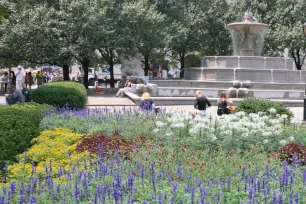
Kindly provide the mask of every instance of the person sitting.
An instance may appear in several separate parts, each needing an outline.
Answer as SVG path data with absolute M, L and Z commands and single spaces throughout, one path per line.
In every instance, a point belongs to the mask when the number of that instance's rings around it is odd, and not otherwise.
M 201 115 L 205 115 L 206 113 L 206 109 L 207 107 L 211 107 L 211 104 L 205 96 L 202 96 L 200 91 L 196 91 L 194 95 L 196 97 L 196 101 L 194 105 L 194 108 L 198 110 L 198 113 Z
M 8 94 L 6 97 L 6 102 L 8 105 L 12 105 L 17 103 L 21 103 L 25 102 L 25 99 L 23 95 L 20 91 L 16 90 L 16 86 L 15 85 L 11 85 L 10 90 L 10 92 L 13 94 Z
M 175 74 L 173 70 L 171 68 L 168 72 L 168 77 L 169 79 L 173 79 Z
M 25 98 L 25 102 L 30 102 L 30 89 L 28 89 L 26 84 L 24 83 L 22 84 L 23 90 L 22 88 L 22 93 Z
M 123 97 L 124 95 L 124 88 L 121 88 L 121 90 L 120 88 L 116 94 L 116 97 L 120 97 L 118 96 Z M 131 84 L 130 79 L 127 79 L 124 87 L 131 87 Z
M 154 100 L 150 99 L 150 94 L 147 92 L 146 92 L 142 94 L 142 97 L 140 103 L 140 108 L 144 110 L 153 110 L 155 106 L 153 101 Z
M 233 101 L 232 101 L 228 98 L 226 93 L 222 92 L 220 96 L 220 98 L 217 103 L 218 108 L 217 113 L 220 116 L 224 114 L 229 114 L 227 106 L 230 105 L 230 106 L 234 104 Z

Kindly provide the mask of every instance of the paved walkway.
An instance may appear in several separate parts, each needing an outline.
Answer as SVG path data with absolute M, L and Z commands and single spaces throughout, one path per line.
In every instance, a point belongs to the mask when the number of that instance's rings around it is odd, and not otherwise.
M 124 106 L 133 106 L 135 105 L 132 101 L 127 98 L 118 98 L 114 97 L 118 89 L 109 89 L 101 88 L 99 92 L 95 92 L 95 90 L 93 89 L 88 90 L 88 101 L 87 106 L 93 107 L 106 106 L 115 106 L 116 109 L 122 108 Z M 303 119 L 303 107 L 290 107 L 290 109 L 294 114 L 297 118 Z M 193 106 L 180 106 L 174 105 L 176 106 L 167 106 L 165 107 L 169 110 L 183 110 L 187 111 L 189 110 L 193 110 Z M 6 105 L 5 104 L 5 100 L 4 93 L 0 91 L 0 106 Z M 216 114 L 217 110 L 217 106 L 213 106 L 209 108 L 206 111 Z

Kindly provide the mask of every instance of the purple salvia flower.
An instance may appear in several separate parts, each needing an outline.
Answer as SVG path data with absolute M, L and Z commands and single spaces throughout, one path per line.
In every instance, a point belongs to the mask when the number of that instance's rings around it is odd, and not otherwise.
M 300 193 L 296 192 L 295 197 L 295 202 L 298 204 L 299 204 L 300 198 L 299 194 Z
M 277 196 L 275 191 L 272 198 L 272 200 L 273 204 L 278 204 L 278 201 Z
M 13 196 L 16 192 L 16 183 L 15 182 L 11 182 L 10 187 L 10 189 Z
M 94 199 L 93 204 L 98 204 L 98 194 L 96 192 Z
M 280 194 L 278 197 L 278 202 L 279 204 L 283 204 L 283 196 Z
M 35 204 L 36 203 L 36 199 L 35 196 L 32 196 L 29 201 L 30 204 Z
M 293 204 L 294 200 L 293 199 L 293 195 L 291 191 L 290 196 L 290 200 L 289 204 Z
M 191 203 L 193 204 L 194 202 L 195 192 L 195 188 L 193 185 L 191 188 Z

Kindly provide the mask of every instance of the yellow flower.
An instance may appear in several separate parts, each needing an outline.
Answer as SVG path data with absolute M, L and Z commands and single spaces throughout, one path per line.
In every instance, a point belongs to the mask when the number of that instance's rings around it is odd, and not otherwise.
M 30 176 L 32 171 L 32 161 L 35 165 L 35 170 L 36 174 L 43 176 L 46 174 L 46 167 L 52 166 L 52 172 L 54 176 L 60 168 L 63 167 L 68 170 L 74 163 L 78 162 L 80 163 L 89 158 L 89 152 L 85 152 L 79 153 L 76 150 L 77 142 L 81 139 L 83 135 L 75 133 L 68 129 L 58 128 L 59 129 L 43 131 L 38 137 L 32 140 L 33 145 L 26 154 L 28 159 L 25 164 L 24 158 L 24 154 L 18 155 L 19 162 L 9 166 L 8 168 L 10 173 L 9 178 L 14 179 L 22 178 L 24 179 Z

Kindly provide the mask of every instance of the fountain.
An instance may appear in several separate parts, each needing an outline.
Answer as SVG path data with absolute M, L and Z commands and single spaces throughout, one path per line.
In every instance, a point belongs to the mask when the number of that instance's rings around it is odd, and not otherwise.
M 297 71 L 295 67 L 293 59 L 285 57 L 270 57 L 262 56 L 263 47 L 265 38 L 269 25 L 262 23 L 260 24 L 249 9 L 245 14 L 242 22 L 231 23 L 227 25 L 233 41 L 233 56 L 204 56 L 201 61 L 202 67 L 185 68 L 184 80 L 154 80 L 154 84 L 157 84 L 158 88 L 156 96 L 156 100 L 160 101 L 160 105 L 173 104 L 192 104 L 194 91 L 200 90 L 205 97 L 214 98 L 218 98 L 222 92 L 226 91 L 234 98 L 254 97 L 259 98 L 282 100 L 292 104 L 299 104 L 304 95 L 306 71 Z
M 251 56 L 260 55 L 262 51 L 263 47 L 264 37 L 265 39 L 266 32 L 269 27 L 267 24 L 259 23 L 253 15 L 251 11 L 247 11 L 245 14 L 244 21 L 242 22 L 236 23 L 232 23 L 227 26 L 229 29 L 232 37 L 233 43 L 234 53 L 235 55 L 244 56 Z M 256 44 L 254 43 L 257 42 Z

